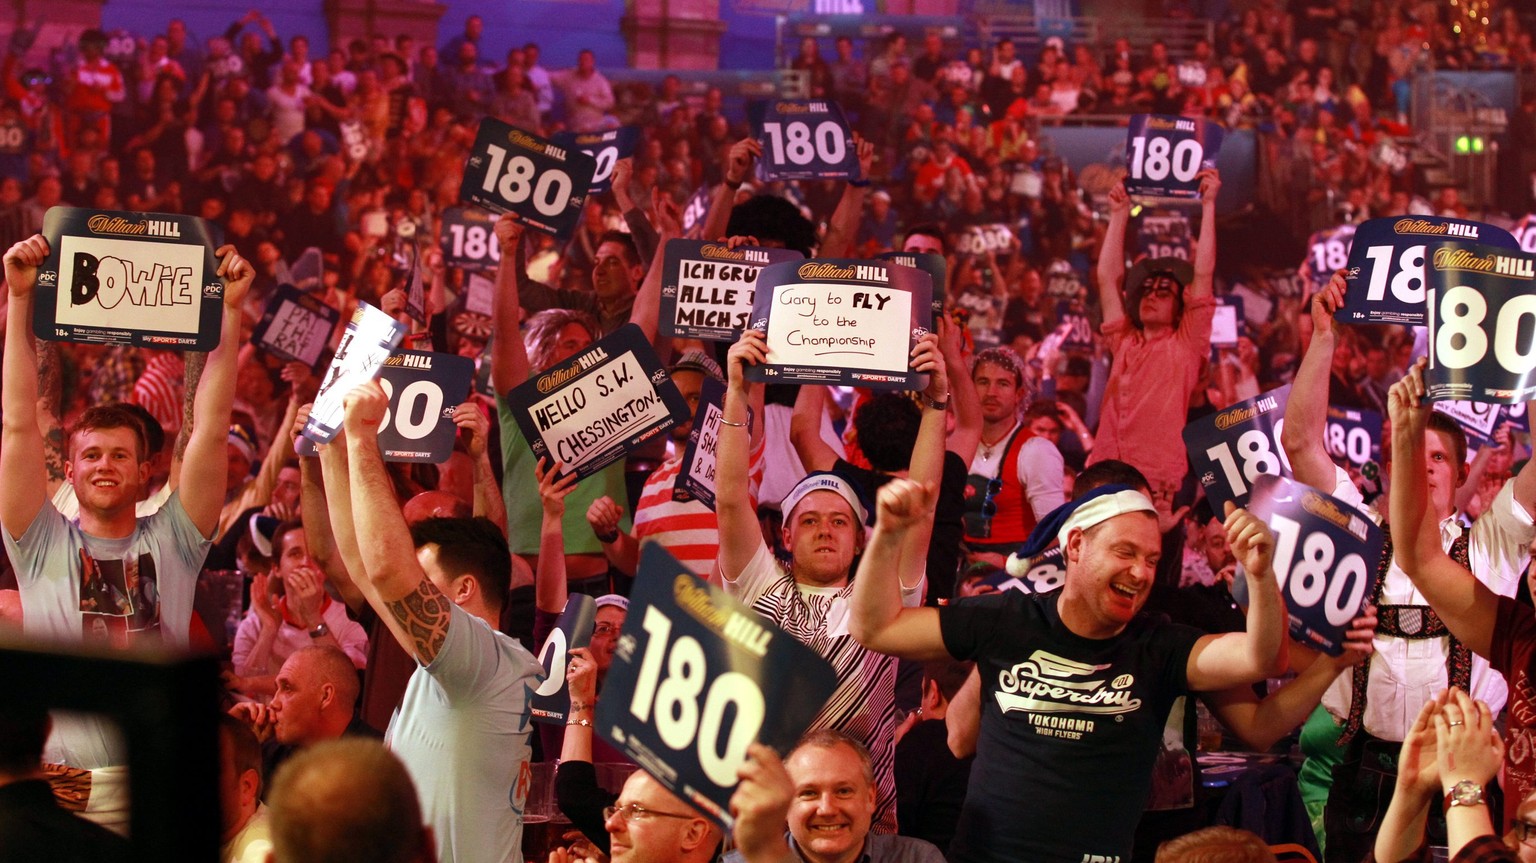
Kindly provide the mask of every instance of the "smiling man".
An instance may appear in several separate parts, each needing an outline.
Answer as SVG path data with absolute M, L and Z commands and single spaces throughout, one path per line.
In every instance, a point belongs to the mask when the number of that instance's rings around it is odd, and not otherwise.
M 1229 511 L 1226 526 L 1235 556 L 1246 568 L 1251 593 L 1246 632 L 1212 635 L 1138 616 L 1151 590 L 1162 545 L 1155 509 L 1146 495 L 1125 486 L 1105 486 L 1050 514 L 1067 563 L 1066 585 L 1060 593 L 1028 595 L 1016 591 L 958 600 L 942 608 L 904 608 L 898 583 L 920 564 L 905 547 L 906 539 L 932 517 L 933 486 L 897 479 L 880 490 L 877 522 L 855 577 L 850 630 L 865 648 L 914 660 L 975 659 L 983 687 L 981 730 L 967 796 L 949 852 L 951 860 L 1075 863 L 1090 859 L 1115 863 L 1128 859 L 1171 703 L 1183 693 L 1232 687 L 1266 678 L 1283 663 L 1284 610 L 1272 569 L 1274 537 L 1265 525 L 1242 509 Z
M 611 860 L 615 863 L 703 863 L 714 859 L 721 836 L 719 830 L 699 812 L 673 794 L 642 769 L 630 775 L 614 805 L 605 808 L 605 826 L 610 836 Z

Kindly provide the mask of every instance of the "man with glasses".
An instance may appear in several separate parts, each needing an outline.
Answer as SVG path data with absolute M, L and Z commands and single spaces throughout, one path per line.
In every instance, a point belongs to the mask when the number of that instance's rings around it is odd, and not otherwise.
M 675 861 L 679 863 L 703 863 L 713 860 L 722 835 L 712 822 L 673 794 L 642 769 L 633 773 L 626 782 L 616 804 L 604 809 L 605 826 L 610 835 L 610 859 L 615 863 L 650 863 L 654 861 Z
M 1188 468 L 1181 433 L 1186 423 L 1189 401 L 1208 353 L 1215 302 L 1211 294 L 1216 260 L 1216 199 L 1221 183 L 1216 169 L 1199 173 L 1202 216 L 1193 269 L 1178 259 L 1166 258 L 1139 262 L 1126 279 L 1125 236 L 1132 204 L 1122 182 L 1109 195 L 1110 218 L 1097 268 L 1103 320 L 1101 334 L 1114 359 L 1103 399 L 1099 429 L 1089 464 L 1108 459 L 1122 460 L 1138 468 L 1148 479 L 1154 504 L 1166 514 Z

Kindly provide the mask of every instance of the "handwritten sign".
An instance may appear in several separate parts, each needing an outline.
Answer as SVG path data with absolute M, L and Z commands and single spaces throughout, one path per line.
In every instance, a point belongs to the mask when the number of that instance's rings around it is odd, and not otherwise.
M 696 411 L 673 495 L 674 500 L 684 502 L 695 499 L 699 500 L 711 510 L 715 509 L 716 452 L 723 413 L 724 384 L 711 378 L 704 378 Z
M 317 443 L 328 443 L 341 428 L 344 413 L 343 398 L 356 386 L 377 378 L 384 365 L 405 334 L 407 328 L 380 309 L 360 301 L 343 335 L 342 339 L 317 395 L 302 435 Z
M 493 117 L 485 117 L 481 121 L 476 139 L 464 169 L 459 199 L 499 213 L 514 213 L 528 227 L 561 237 L 569 236 L 579 221 L 596 167 L 596 160 L 584 153 L 563 148 L 507 124 Z
M 1429 364 L 1424 373 L 1427 398 L 1512 404 L 1536 398 L 1536 279 L 1536 255 L 1472 243 L 1448 242 L 1431 247 L 1424 271 L 1429 284 L 1425 294 L 1429 314 L 1428 348 Z
M 769 265 L 759 273 L 752 327 L 766 332 L 767 363 L 747 369 L 749 379 L 769 382 L 843 384 L 882 389 L 914 389 L 926 382 L 909 368 L 910 354 L 917 341 L 931 330 L 931 284 L 926 272 L 883 262 L 845 259 L 815 259 Z
M 749 745 L 758 741 L 786 753 L 810 725 L 836 688 L 836 674 L 824 658 L 736 599 L 693 575 L 658 543 L 643 546 L 630 606 L 596 712 L 596 730 L 602 737 L 673 792 L 729 831 L 734 824 L 728 805 Z
M 566 679 L 570 650 L 588 647 L 594 629 L 596 605 L 593 597 L 575 592 L 570 595 L 555 625 L 539 651 L 538 657 L 545 670 L 545 679 L 535 691 L 529 707 L 534 721 L 560 725 L 564 724 L 570 709 L 569 691 Z
M 594 132 L 563 132 L 556 134 L 552 140 L 557 145 L 582 152 L 594 158 L 597 166 L 588 192 L 595 194 L 610 191 L 613 170 L 618 160 L 634 156 L 640 135 L 639 127 L 626 126 L 620 128 Z
M 1191 469 L 1204 489 L 1214 512 L 1222 512 L 1227 501 L 1244 507 L 1256 481 L 1264 475 L 1290 477 L 1292 472 L 1280 441 L 1290 386 L 1287 385 L 1233 405 L 1225 410 L 1194 421 L 1186 426 L 1182 434 L 1188 453 Z
M 860 170 L 851 132 L 842 110 L 836 102 L 825 100 L 778 100 L 750 104 L 747 109 L 754 136 L 762 146 L 763 157 L 759 165 L 760 174 L 764 180 L 860 179 Z
M 252 343 L 284 360 L 303 363 L 313 369 L 317 368 L 340 315 L 339 311 L 325 303 L 317 296 L 302 292 L 290 285 L 280 285 L 270 300 L 252 335 Z
M 1272 476 L 1258 477 L 1247 509 L 1270 526 L 1275 535 L 1274 569 L 1288 613 L 1291 638 L 1335 657 L 1341 653 L 1350 621 L 1359 614 L 1383 550 L 1383 531 L 1351 506 L 1331 496 L 1291 480 Z
M 512 412 L 536 457 L 554 459 L 585 479 L 689 416 L 686 402 L 670 379 L 638 325 L 628 323 L 576 355 L 525 382 L 506 395 Z
M 108 211 L 54 206 L 45 213 L 43 231 L 51 252 L 37 271 L 33 326 L 37 338 L 91 344 L 211 351 L 221 340 L 223 286 L 214 252 L 222 240 L 217 226 L 196 217 L 174 214 Z
M 696 338 L 711 341 L 735 342 L 751 315 L 757 278 L 760 268 L 775 262 L 803 260 L 803 255 L 796 251 L 742 246 L 732 249 L 723 244 L 680 239 L 667 242 L 664 252 L 663 286 L 660 302 L 660 329 L 663 334 L 676 338 Z
M 1214 166 L 1224 135 L 1223 129 L 1217 124 L 1202 119 L 1171 115 L 1139 114 L 1131 117 L 1128 129 L 1126 148 L 1127 172 L 1125 189 L 1130 195 L 1190 199 L 1197 198 L 1199 193 L 1198 171 Z
M 499 243 L 494 233 L 494 225 L 499 216 L 477 208 L 467 207 L 452 207 L 443 211 L 441 218 L 441 248 L 445 266 L 478 271 L 493 269 L 499 264 L 501 256 Z
M 988 225 L 973 225 L 955 235 L 955 253 L 983 257 L 988 254 L 1001 255 L 1011 252 L 1015 241 L 1015 235 L 1011 227 L 1005 223 L 996 223 Z

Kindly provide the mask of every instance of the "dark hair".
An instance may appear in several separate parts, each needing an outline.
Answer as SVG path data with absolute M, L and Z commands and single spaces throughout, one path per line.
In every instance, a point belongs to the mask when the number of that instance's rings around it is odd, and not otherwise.
M 734 207 L 725 232 L 730 236 L 749 236 L 764 240 L 776 240 L 783 243 L 784 247 L 798 251 L 809 257 L 816 242 L 815 226 L 805 218 L 794 204 L 783 198 L 771 195 L 759 194 Z
M 1185 305 L 1184 294 L 1187 286 L 1172 269 L 1159 268 L 1151 270 L 1136 285 L 1127 285 L 1127 301 L 1125 305 L 1125 311 L 1131 322 L 1138 330 L 1145 328 L 1140 316 L 1140 306 L 1148 285 L 1160 277 L 1166 276 L 1178 285 L 1178 290 L 1173 292 L 1174 308 L 1173 320 L 1176 326 L 1181 319 Z
M 67 437 L 72 443 L 76 435 L 84 432 L 104 429 L 127 428 L 133 432 L 138 449 L 137 460 L 141 463 L 147 460 L 149 451 L 145 428 L 138 414 L 123 404 L 115 404 L 97 405 L 87 408 L 70 427 Z
M 0 772 L 12 774 L 25 774 L 39 769 L 50 726 L 47 711 L 43 708 L 11 704 L 0 708 Z
M 1060 412 L 1057 402 L 1053 399 L 1035 399 L 1025 411 L 1023 416 L 1026 422 L 1037 418 L 1046 417 L 1056 421 L 1059 426 L 1062 422 Z
M 163 450 L 166 442 L 166 438 L 163 426 L 154 415 L 142 406 L 132 403 L 120 403 L 121 406 L 138 417 L 145 437 L 146 445 L 146 457 L 156 454 Z
M 632 267 L 642 265 L 642 261 L 632 235 L 618 230 L 607 230 L 599 237 L 597 245 L 612 242 L 620 245 L 623 250 L 623 255 L 627 265 Z
M 909 467 L 921 420 L 921 411 L 911 399 L 901 393 L 885 392 L 875 394 L 860 405 L 854 413 L 853 422 L 859 446 L 875 470 L 889 473 L 904 470 Z
M 933 681 L 938 687 L 940 692 L 946 700 L 951 700 L 963 685 L 974 667 L 974 662 L 948 659 L 923 662 L 923 675 L 925 681 Z
M 1145 477 L 1137 468 L 1123 461 L 1108 459 L 1086 467 L 1076 478 L 1073 485 L 1072 495 L 1074 499 L 1104 485 L 1121 484 L 1146 492 L 1150 487 Z
M 971 373 L 974 379 L 975 372 L 983 363 L 992 364 L 1008 371 L 1014 375 L 1017 388 L 1022 388 L 1025 383 L 1024 362 L 1017 352 L 1007 347 L 992 347 L 984 350 L 977 354 L 973 360 Z
M 1451 438 L 1452 447 L 1455 453 L 1455 467 L 1459 477 L 1466 469 L 1466 461 L 1468 446 L 1465 432 L 1459 424 L 1451 417 L 1438 411 L 1430 411 L 1427 429 L 1444 434 Z
M 905 237 L 910 237 L 914 235 L 930 236 L 938 241 L 941 249 L 948 251 L 947 238 L 943 229 L 937 222 L 923 222 L 910 227 L 906 232 Z
M 281 523 L 273 530 L 271 541 L 271 559 L 273 566 L 277 565 L 282 555 L 287 536 L 292 532 L 305 530 L 302 521 L 293 520 Z
M 227 714 L 219 714 L 219 731 L 221 740 L 227 741 L 231 752 L 231 760 L 236 779 L 250 769 L 257 773 L 259 790 L 262 779 L 262 752 L 261 745 L 250 728 L 243 722 Z
M 505 538 L 495 524 L 485 517 L 469 518 L 429 518 L 411 526 L 411 535 L 417 548 L 430 544 L 438 545 L 438 560 L 448 576 L 469 575 L 475 579 L 485 597 L 487 606 L 492 610 L 499 610 L 505 605 L 510 587 L 511 555 Z

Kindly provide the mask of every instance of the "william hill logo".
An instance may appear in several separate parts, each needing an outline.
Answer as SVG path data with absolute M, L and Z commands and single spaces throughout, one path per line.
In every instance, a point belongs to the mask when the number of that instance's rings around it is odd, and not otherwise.
M 1186 119 L 1174 119 L 1158 117 L 1154 117 L 1147 120 L 1146 128 L 1150 130 L 1174 130 L 1193 131 L 1195 127 L 1193 121 Z
M 1440 235 L 1473 239 L 1479 239 L 1479 226 L 1453 223 L 1438 224 L 1422 219 L 1404 218 L 1394 223 L 1394 232 L 1398 234 Z
M 744 249 L 731 249 L 725 246 L 710 244 L 701 247 L 700 255 L 707 258 L 715 259 L 746 260 Z
M 780 102 L 775 107 L 777 112 L 782 115 L 811 113 L 812 109 L 812 104 L 789 102 Z
M 1350 522 L 1350 517 L 1339 509 L 1337 505 L 1314 492 L 1307 492 L 1302 499 L 1302 508 L 1306 511 L 1332 523 L 1342 528 L 1348 529 Z
M 798 277 L 805 279 L 853 279 L 857 272 L 853 266 L 840 267 L 829 263 L 807 263 L 800 266 L 797 270 Z
M 1435 270 L 1460 269 L 1530 280 L 1536 277 L 1536 262 L 1529 258 L 1497 254 L 1482 256 L 1467 249 L 1453 248 L 1441 248 L 1434 253 L 1431 263 Z
M 395 354 L 386 359 L 383 365 L 388 366 L 427 370 L 432 369 L 432 356 L 428 354 Z
M 1217 415 L 1215 423 L 1218 430 L 1225 430 L 1240 423 L 1245 422 L 1278 407 L 1278 400 L 1272 396 L 1267 396 L 1259 399 L 1254 405 L 1234 408 Z
M 117 216 L 99 214 L 90 217 L 87 221 L 87 227 L 92 233 L 103 234 L 180 238 L 180 223 L 170 220 L 150 220 L 136 221 Z
M 527 150 L 544 154 L 563 161 L 567 158 L 564 150 L 544 142 L 521 130 L 513 129 L 506 134 L 509 143 Z

